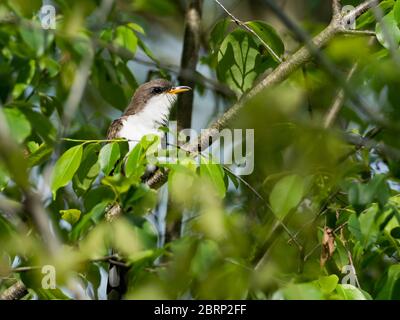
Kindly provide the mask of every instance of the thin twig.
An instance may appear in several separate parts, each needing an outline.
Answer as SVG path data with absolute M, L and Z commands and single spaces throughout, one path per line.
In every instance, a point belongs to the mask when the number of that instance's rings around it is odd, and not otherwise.
M 213 0 L 232 18 L 232 19 L 236 24 L 244 29 L 249 32 L 257 38 L 272 56 L 280 63 L 282 63 L 282 60 L 266 42 L 252 29 L 245 23 L 243 22 L 235 16 L 223 6 L 221 2 L 217 0 Z
M 376 37 L 376 32 L 371 30 L 358 30 L 350 29 L 346 29 L 341 32 L 344 34 L 351 35 L 358 36 L 356 35 L 365 36 L 371 36 Z
M 328 112 L 324 120 L 324 128 L 330 128 L 333 123 L 337 117 L 342 107 L 345 100 L 345 94 L 343 89 L 339 89 L 339 91 Z M 355 63 L 349 72 L 347 77 L 347 81 L 350 81 L 358 67 L 358 63 Z

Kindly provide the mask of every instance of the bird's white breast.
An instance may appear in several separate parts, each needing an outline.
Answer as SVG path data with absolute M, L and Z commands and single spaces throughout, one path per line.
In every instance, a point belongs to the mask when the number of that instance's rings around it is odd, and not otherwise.
M 141 140 L 144 135 L 155 134 L 161 136 L 163 135 L 162 131 L 158 130 L 160 126 L 168 120 L 170 109 L 175 99 L 175 95 L 162 94 L 162 95 L 151 98 L 143 109 L 139 112 L 133 115 L 126 117 L 123 121 L 123 125 L 121 130 L 119 136 L 128 140 L 130 150 L 132 150 L 137 143 Z

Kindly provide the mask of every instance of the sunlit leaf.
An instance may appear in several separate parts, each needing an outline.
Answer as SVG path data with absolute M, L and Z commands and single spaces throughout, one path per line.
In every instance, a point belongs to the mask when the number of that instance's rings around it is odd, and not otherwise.
M 296 284 L 290 285 L 282 291 L 283 295 L 286 300 L 323 300 L 324 298 L 323 293 L 318 289 L 316 285 L 309 283 L 306 283 L 302 284 Z
M 263 62 L 262 57 L 259 51 L 258 46 L 252 36 L 248 32 L 238 29 L 227 36 L 222 43 L 218 55 L 218 59 L 217 74 L 219 79 L 227 84 L 239 96 L 251 88 L 258 75 L 265 71 L 267 67 Z
M 115 37 L 114 42 L 118 45 L 128 50 L 133 53 L 135 53 L 137 48 L 138 43 L 138 39 L 135 33 L 130 27 L 126 26 L 118 26 L 115 31 Z
M 144 167 L 142 161 L 142 156 L 144 151 L 142 146 L 139 142 L 128 155 L 125 165 L 125 172 L 127 176 L 128 177 L 133 176 L 131 175 L 135 174 L 135 176 L 141 176 L 144 172 Z
M 320 285 L 322 291 L 326 294 L 328 294 L 334 291 L 336 288 L 339 281 L 339 280 L 338 276 L 334 275 L 329 275 L 331 276 L 322 277 L 318 280 L 318 284 Z
M 77 209 L 69 209 L 67 210 L 60 210 L 61 218 L 66 221 L 73 225 L 78 221 L 81 215 L 81 211 Z
M 342 300 L 367 300 L 367 298 L 364 293 L 357 288 L 351 285 L 347 284 L 338 284 L 336 290 Z
M 77 146 L 73 147 L 66 151 L 56 162 L 52 176 L 51 189 L 53 195 L 53 199 L 57 198 L 56 197 L 56 193 L 59 188 L 63 187 L 69 183 L 78 169 L 80 165 L 82 157 L 83 152 L 83 148 L 82 144 Z
M 116 141 L 112 143 L 107 144 L 100 150 L 99 157 L 99 162 L 101 170 L 103 171 L 105 175 L 109 175 L 110 173 L 113 169 L 117 161 L 119 160 L 120 156 L 120 150 L 119 145 Z
M 98 162 L 98 153 L 100 149 L 100 145 L 96 143 L 93 143 L 87 146 L 86 146 L 83 152 L 81 164 L 79 168 L 73 178 L 73 186 L 76 193 L 80 196 L 84 194 L 90 188 L 97 177 L 100 171 L 100 166 Z

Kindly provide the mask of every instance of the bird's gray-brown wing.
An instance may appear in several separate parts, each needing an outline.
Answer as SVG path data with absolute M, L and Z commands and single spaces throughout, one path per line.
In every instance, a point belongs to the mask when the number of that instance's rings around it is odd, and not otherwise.
M 122 118 L 118 118 L 112 122 L 108 130 L 107 135 L 107 139 L 110 140 L 119 138 L 119 133 L 122 128 L 123 124 Z

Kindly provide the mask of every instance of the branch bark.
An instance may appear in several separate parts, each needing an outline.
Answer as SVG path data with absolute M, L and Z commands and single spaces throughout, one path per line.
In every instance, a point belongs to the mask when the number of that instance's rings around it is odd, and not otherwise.
M 18 300 L 22 298 L 23 296 L 27 294 L 27 289 L 23 282 L 19 280 L 13 285 L 4 291 L 0 296 L 0 300 Z
M 191 126 L 191 121 L 194 95 L 194 91 L 196 83 L 192 74 L 195 74 L 198 61 L 200 45 L 201 31 L 202 0 L 192 0 L 190 3 L 186 13 L 186 23 L 181 62 L 181 71 L 187 71 L 185 72 L 181 72 L 179 76 L 179 84 L 191 87 L 193 90 L 185 94 L 179 96 L 177 104 L 177 116 L 178 130 L 192 127 Z
M 329 128 L 334 122 L 342 107 L 345 100 L 345 94 L 343 89 L 339 89 L 339 91 L 330 108 L 324 120 L 324 128 Z M 354 74 L 359 64 L 355 63 L 348 74 L 347 79 L 347 81 L 350 81 Z
M 341 0 L 332 0 L 332 13 L 333 17 L 338 17 L 340 15 L 341 9 Z
M 235 119 L 239 112 L 249 100 L 264 90 L 282 82 L 290 76 L 295 71 L 300 67 L 312 59 L 313 54 L 308 45 L 305 45 L 277 67 L 274 71 L 269 74 L 251 90 L 228 110 L 207 129 L 203 131 L 197 141 L 184 145 L 182 148 L 190 152 L 195 152 L 199 150 L 204 150 L 209 144 L 210 137 L 216 138 L 220 130 L 226 127 L 229 122 Z M 320 49 L 326 45 L 329 41 L 337 35 L 345 32 L 344 26 L 344 22 L 351 18 L 356 18 L 372 7 L 378 4 L 381 0 L 369 0 L 362 3 L 349 13 L 344 16 L 334 18 L 328 26 L 320 33 L 311 40 L 313 47 Z M 162 171 L 158 170 L 146 183 L 153 188 L 158 188 L 165 183 L 168 171 Z
M 201 26 L 202 8 L 203 0 L 191 0 L 186 12 L 185 33 L 183 43 L 183 48 L 181 60 L 181 71 L 179 77 L 179 84 L 191 87 L 193 90 L 183 95 L 179 96 L 177 104 L 177 126 L 178 132 L 187 128 L 191 128 L 191 124 L 194 96 L 194 92 L 196 84 L 193 74 L 196 74 L 196 69 L 198 62 L 200 46 L 201 46 Z M 182 215 L 174 209 L 170 201 L 168 201 L 166 222 L 165 243 L 167 243 L 179 238 L 182 224 Z

